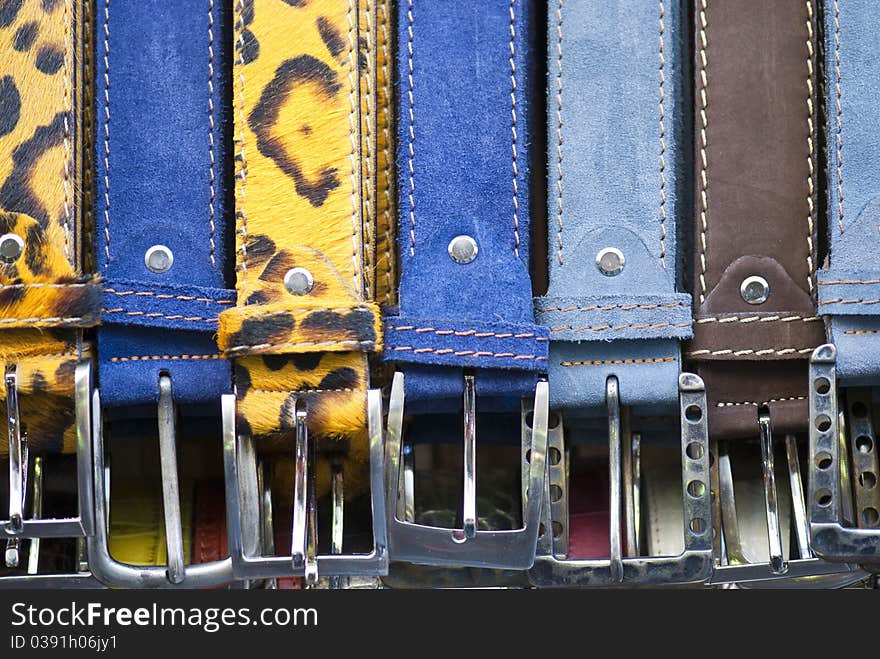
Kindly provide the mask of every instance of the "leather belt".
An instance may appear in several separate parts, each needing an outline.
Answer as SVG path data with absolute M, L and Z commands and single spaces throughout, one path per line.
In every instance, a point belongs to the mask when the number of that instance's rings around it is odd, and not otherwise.
M 694 335 L 686 353 L 706 382 L 712 435 L 716 438 L 755 436 L 757 407 L 768 405 L 774 432 L 804 431 L 807 417 L 807 360 L 813 349 L 823 341 L 824 327 L 816 316 L 815 281 L 817 222 L 816 200 L 815 11 L 813 0 L 786 0 L 770 3 L 700 0 L 696 3 L 695 102 L 696 133 L 695 170 L 695 241 L 692 270 L 694 301 Z
M 651 411 L 677 409 L 680 354 L 678 340 L 691 336 L 690 297 L 678 291 L 681 261 L 677 248 L 678 225 L 686 207 L 688 185 L 684 167 L 687 118 L 683 52 L 679 42 L 682 26 L 676 2 L 638 9 L 621 6 L 612 10 L 597 1 L 552 5 L 549 18 L 548 133 L 550 179 L 548 192 L 549 294 L 535 301 L 537 317 L 551 332 L 550 360 L 551 404 L 568 415 L 605 414 L 605 381 L 612 375 L 618 378 L 621 401 Z
M 82 340 L 81 329 L 99 323 L 101 290 L 88 265 L 88 240 L 84 240 L 82 192 L 84 152 L 83 116 L 90 111 L 88 97 L 82 93 L 87 72 L 82 55 L 85 2 L 66 0 L 45 8 L 36 0 L 8 4 L 0 16 L 0 49 L 4 54 L 0 69 L 0 356 L 8 371 L 0 386 L 0 405 L 5 413 L 9 375 L 20 399 L 20 416 L 26 427 L 30 449 L 39 452 L 75 451 L 74 370 L 78 361 L 89 356 L 92 348 Z M 0 451 L 7 452 L 9 443 L 0 442 Z

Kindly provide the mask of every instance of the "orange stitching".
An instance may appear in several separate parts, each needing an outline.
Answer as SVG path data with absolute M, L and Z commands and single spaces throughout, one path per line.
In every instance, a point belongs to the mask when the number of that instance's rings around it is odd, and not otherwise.
M 852 335 L 863 335 L 876 334 L 880 334 L 880 330 L 845 330 L 843 334 Z
M 631 365 L 655 363 L 667 363 L 675 361 L 675 357 L 667 357 L 663 358 L 647 358 L 627 359 L 605 360 L 581 361 L 565 361 L 559 363 L 562 367 L 582 366 L 617 365 Z
M 153 355 L 141 356 L 119 357 L 110 357 L 109 362 L 150 361 L 160 360 L 164 361 L 168 360 L 172 361 L 185 360 L 204 360 L 223 359 L 223 356 L 219 354 L 210 354 L 206 355 Z
M 819 306 L 823 306 L 833 304 L 839 304 L 843 305 L 850 304 L 856 304 L 871 305 L 880 303 L 880 299 L 864 299 L 860 298 L 852 299 L 846 299 L 838 298 L 836 299 L 819 302 Z
M 527 355 L 517 355 L 514 353 L 497 353 L 474 351 L 469 350 L 465 351 L 454 351 L 450 349 L 414 348 L 410 346 L 401 346 L 399 347 L 388 347 L 387 350 L 402 351 L 411 351 L 416 354 L 425 353 L 433 353 L 439 355 L 447 355 L 475 357 L 483 357 L 504 358 L 520 360 L 532 360 L 545 361 L 549 358 L 545 356 Z
M 538 341 L 547 342 L 548 338 L 536 336 L 534 333 L 524 333 L 520 334 L 506 333 L 482 332 L 473 329 L 464 331 L 458 330 L 438 330 L 434 328 L 421 328 L 414 326 L 387 326 L 385 330 L 408 331 L 414 331 L 417 333 L 431 333 L 443 336 L 447 335 L 462 336 L 472 336 L 475 338 L 494 338 L 505 339 L 509 338 L 522 339 L 528 339 L 533 338 Z
M 665 172 L 666 164 L 665 160 L 666 144 L 665 138 L 666 134 L 665 123 L 666 115 L 664 102 L 665 98 L 665 62 L 664 47 L 665 25 L 665 8 L 663 0 L 659 1 L 659 119 L 660 169 L 660 263 L 662 268 L 666 270 L 666 249 L 665 240 L 667 236 L 666 223 L 667 218 L 666 207 L 666 181 Z
M 95 286 L 94 282 L 90 283 L 60 284 L 41 283 L 21 284 L 0 284 L 0 289 L 10 289 L 33 288 L 50 288 L 54 289 L 77 288 L 82 288 Z
M 115 309 L 102 309 L 103 313 L 107 314 L 116 313 L 123 313 L 129 316 L 143 316 L 149 318 L 164 318 L 170 320 L 179 320 L 191 322 L 206 322 L 215 323 L 219 322 L 217 318 L 195 317 L 188 317 L 180 315 L 168 315 L 157 312 L 148 313 L 137 311 L 126 311 L 120 308 Z
M 595 326 L 583 326 L 579 327 L 567 326 L 561 326 L 550 328 L 551 332 L 569 331 L 573 332 L 590 331 L 596 332 L 603 331 L 623 331 L 629 329 L 648 329 L 650 330 L 668 328 L 683 328 L 690 327 L 690 323 L 682 323 L 676 324 L 662 323 L 656 324 L 627 324 L 616 326 L 605 325 Z
M 558 312 L 563 313 L 575 311 L 581 312 L 598 311 L 606 311 L 615 310 L 626 311 L 638 309 L 651 310 L 662 308 L 669 308 L 689 306 L 689 303 L 677 302 L 672 303 L 652 304 L 641 304 L 623 305 L 619 304 L 605 305 L 578 306 L 562 307 L 548 307 L 536 309 L 540 312 Z
M 119 291 L 107 288 L 104 292 L 113 294 L 122 297 L 130 295 L 149 297 L 155 297 L 158 299 L 173 299 L 185 301 L 211 302 L 223 305 L 232 305 L 235 303 L 230 300 L 220 300 L 209 298 L 205 298 L 190 296 L 163 294 L 146 291 Z
M 818 286 L 839 285 L 871 284 L 880 284 L 880 279 L 864 280 L 857 280 L 836 280 L 822 281 L 818 282 Z

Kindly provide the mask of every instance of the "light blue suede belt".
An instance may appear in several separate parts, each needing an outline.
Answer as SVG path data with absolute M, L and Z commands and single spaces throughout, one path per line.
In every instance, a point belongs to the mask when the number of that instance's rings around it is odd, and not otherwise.
M 688 179 L 689 69 L 681 9 L 677 1 L 644 4 L 552 1 L 549 9 L 548 114 L 549 184 L 548 196 L 549 288 L 546 296 L 535 299 L 536 318 L 551 332 L 549 371 L 551 406 L 571 414 L 604 415 L 606 380 L 612 375 L 618 378 L 621 402 L 646 412 L 673 410 L 678 405 L 679 341 L 692 335 L 690 295 L 679 292 L 680 262 L 677 246 L 682 214 L 689 211 L 690 185 Z

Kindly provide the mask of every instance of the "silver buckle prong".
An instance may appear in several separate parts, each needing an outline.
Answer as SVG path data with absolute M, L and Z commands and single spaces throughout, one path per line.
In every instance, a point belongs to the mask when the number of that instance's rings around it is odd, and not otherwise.
M 792 501 L 793 524 L 798 547 L 798 557 L 785 561 L 782 548 L 782 539 L 774 465 L 771 417 L 765 406 L 757 413 L 760 437 L 765 510 L 767 518 L 769 561 L 759 561 L 747 556 L 741 540 L 734 487 L 734 480 L 729 453 L 723 450 L 717 455 L 720 505 L 722 513 L 718 528 L 722 541 L 721 564 L 716 565 L 709 584 L 737 584 L 750 587 L 771 586 L 776 583 L 793 587 L 840 586 L 857 581 L 865 574 L 854 565 L 829 562 L 816 557 L 811 543 L 796 437 L 787 434 L 785 440 L 787 470 Z
M 636 490 L 640 479 L 639 444 L 630 439 L 626 413 L 622 415 L 617 378 L 611 375 L 606 381 L 606 405 L 609 427 L 610 522 L 611 556 L 607 559 L 562 559 L 555 550 L 555 542 L 548 539 L 552 534 L 552 523 L 558 507 L 554 507 L 548 484 L 545 488 L 542 517 L 545 529 L 534 565 L 528 572 L 532 585 L 554 587 L 607 586 L 623 583 L 660 584 L 701 582 L 708 578 L 712 569 L 711 498 L 709 484 L 709 455 L 705 388 L 701 379 L 695 375 L 685 373 L 679 376 L 679 394 L 681 425 L 681 451 L 684 551 L 678 556 L 656 556 L 646 557 L 634 555 L 638 536 Z M 551 446 L 561 451 L 563 437 L 561 423 L 552 430 Z M 626 520 L 627 539 L 633 538 L 632 545 L 628 542 L 626 558 L 622 554 L 621 520 Z M 622 484 L 631 494 L 620 493 Z M 622 434 L 626 436 L 626 447 L 621 438 Z M 567 517 L 560 522 L 568 525 Z
M 783 554 L 782 543 L 782 534 L 780 526 L 778 496 L 775 477 L 774 452 L 769 408 L 763 407 L 759 409 L 758 421 L 760 433 L 760 442 L 762 458 L 762 475 L 766 516 L 767 522 L 770 568 L 774 574 L 781 575 L 787 571 L 787 564 Z
M 842 507 L 844 503 L 841 482 L 844 475 L 842 464 L 846 457 L 846 444 L 839 432 L 839 409 L 837 399 L 836 348 L 829 343 L 815 349 L 811 356 L 809 392 L 810 410 L 809 508 L 810 514 L 810 537 L 813 551 L 827 560 L 854 563 L 876 563 L 880 554 L 880 529 L 844 526 Z M 878 451 L 873 441 L 867 453 Z
M 62 518 L 44 518 L 40 516 L 26 517 L 25 512 L 30 464 L 27 437 L 24 431 L 19 408 L 17 374 L 14 367 L 6 367 L 5 382 L 7 390 L 7 423 L 9 447 L 9 519 L 0 521 L 0 536 L 8 540 L 83 537 L 90 535 L 94 532 L 94 520 L 92 507 L 91 458 L 91 447 L 90 443 L 92 374 L 90 360 L 83 360 L 76 365 L 74 378 L 77 449 L 76 453 L 78 509 L 76 517 Z
M 94 488 L 95 534 L 87 539 L 87 552 L 89 565 L 95 578 L 111 587 L 150 589 L 211 587 L 226 584 L 233 580 L 231 558 L 195 565 L 185 565 L 184 561 L 176 450 L 175 408 L 171 376 L 162 374 L 159 380 L 158 423 L 164 514 L 168 560 L 167 565 L 146 567 L 125 564 L 115 560 L 109 553 L 109 500 L 111 471 L 105 468 L 103 425 L 99 390 L 92 393 L 92 409 L 91 432 L 93 451 L 91 469 Z
M 368 390 L 367 395 L 371 499 L 374 541 L 372 550 L 365 554 L 317 554 L 317 514 L 314 478 L 308 465 L 314 465 L 314 448 L 308 440 L 306 406 L 297 405 L 294 419 L 295 431 L 295 471 L 292 546 L 290 556 L 265 555 L 271 551 L 271 543 L 264 540 L 261 547 L 250 544 L 245 548 L 243 530 L 262 526 L 264 536 L 270 535 L 271 521 L 261 514 L 257 461 L 253 438 L 237 435 L 235 419 L 235 396 L 231 394 L 222 396 L 224 467 L 226 483 L 228 541 L 234 574 L 237 579 L 257 580 L 293 576 L 304 576 L 309 583 L 315 583 L 319 576 L 385 576 L 388 570 L 385 489 L 383 466 L 382 399 L 380 390 Z M 334 525 L 342 525 L 342 509 L 337 498 L 334 504 Z M 341 550 L 340 537 L 333 545 Z M 335 492 L 341 498 L 341 488 Z
M 417 524 L 412 520 L 408 493 L 412 493 L 412 485 L 407 487 L 408 474 L 403 470 L 408 458 L 404 454 L 403 432 L 404 412 L 404 373 L 396 372 L 392 381 L 386 435 L 387 508 L 389 549 L 394 560 L 441 567 L 476 567 L 519 570 L 528 569 L 534 561 L 540 521 L 549 413 L 549 393 L 547 381 L 539 381 L 536 386 L 531 430 L 523 424 L 521 442 L 524 453 L 528 444 L 529 463 L 523 495 L 523 527 L 512 530 L 479 530 L 476 509 L 476 384 L 473 376 L 465 374 L 463 400 L 464 406 L 464 487 L 463 523 L 461 530 Z

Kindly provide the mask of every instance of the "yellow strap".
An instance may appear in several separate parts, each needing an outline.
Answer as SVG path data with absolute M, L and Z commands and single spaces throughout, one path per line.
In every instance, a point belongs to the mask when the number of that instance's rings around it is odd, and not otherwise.
M 393 35 L 390 0 L 369 0 L 375 4 L 376 21 L 375 64 L 376 109 L 375 114 L 376 127 L 375 134 L 376 186 L 375 199 L 376 253 L 375 300 L 382 307 L 397 304 L 397 265 L 396 248 L 397 240 L 396 191 L 394 169 L 394 129 L 392 121 L 393 83 L 392 73 Z
M 15 364 L 18 373 L 22 415 L 32 447 L 42 450 L 74 450 L 73 403 L 73 366 L 85 350 L 78 329 L 97 324 L 100 310 L 100 291 L 93 276 L 83 274 L 82 235 L 83 130 L 85 67 L 77 51 L 82 51 L 88 3 L 78 0 L 48 3 L 38 0 L 5 3 L 0 16 L 0 223 L 0 252 L 9 258 L 0 262 L 0 368 Z M 5 408 L 5 386 L 0 386 L 0 407 Z M 50 334 L 44 328 L 66 328 Z M 27 393 L 39 394 L 29 400 Z
M 364 252 L 364 184 L 362 107 L 367 107 L 357 59 L 364 6 L 353 0 L 330 0 L 298 4 L 270 0 L 236 1 L 234 106 L 236 161 L 237 281 L 238 305 L 220 315 L 218 343 L 228 356 L 235 357 L 239 423 L 243 430 L 262 437 L 282 437 L 292 429 L 293 402 L 297 397 L 308 402 L 310 431 L 322 448 L 345 447 L 354 461 L 366 457 L 366 426 L 367 352 L 381 346 L 380 313 L 369 297 Z M 292 268 L 305 268 L 315 281 L 309 293 L 293 295 L 285 286 L 285 276 Z
M 111 556 L 119 562 L 141 566 L 163 566 L 167 564 L 167 549 L 163 515 L 162 492 L 158 482 L 137 482 L 125 481 L 115 485 L 110 507 L 110 523 L 109 546 Z M 193 487 L 182 483 L 181 510 L 185 561 L 188 565 L 191 560 L 191 542 Z

